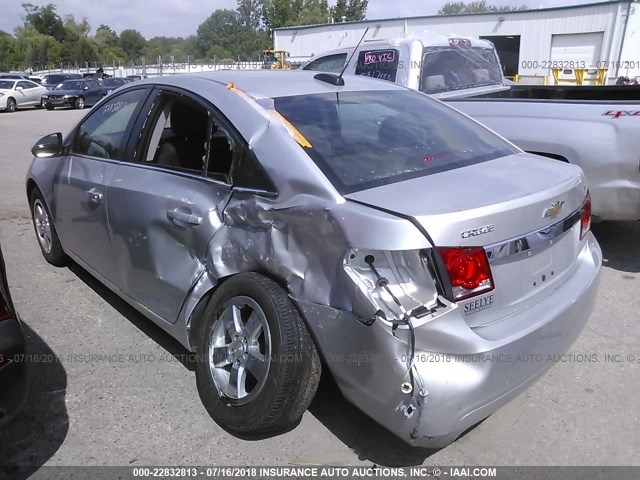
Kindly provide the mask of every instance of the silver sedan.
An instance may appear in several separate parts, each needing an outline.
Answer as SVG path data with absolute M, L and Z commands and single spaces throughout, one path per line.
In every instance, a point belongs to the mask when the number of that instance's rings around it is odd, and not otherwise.
M 47 88 L 29 80 L 4 79 L 0 78 L 0 111 L 14 112 L 16 109 L 26 107 L 38 107 L 42 106 L 41 96 L 48 92 Z
M 196 379 L 201 400 L 214 420 L 235 435 L 273 434 L 295 426 L 312 399 L 323 367 L 334 377 L 346 398 L 403 440 L 419 446 L 443 446 L 486 417 L 541 376 L 581 333 L 595 304 L 602 253 L 590 230 L 590 196 L 580 168 L 524 153 L 474 121 L 426 95 L 390 83 L 314 72 L 222 72 L 148 79 L 126 86 L 101 101 L 66 137 L 57 132 L 36 142 L 26 185 L 36 233 L 44 258 L 60 267 L 72 259 L 197 355 Z

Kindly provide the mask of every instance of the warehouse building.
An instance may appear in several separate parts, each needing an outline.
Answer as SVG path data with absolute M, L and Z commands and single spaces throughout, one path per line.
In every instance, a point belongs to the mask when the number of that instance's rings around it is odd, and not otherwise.
M 512 12 L 378 19 L 355 22 L 331 23 L 318 25 L 280 28 L 274 31 L 274 48 L 289 51 L 291 62 L 302 62 L 314 55 L 331 49 L 355 46 L 369 27 L 366 39 L 388 39 L 415 35 L 426 31 L 439 34 L 478 37 L 492 41 L 497 48 L 506 77 L 518 75 L 522 83 L 541 83 L 552 78 L 552 68 L 562 67 L 561 78 L 573 78 L 573 68 L 606 69 L 606 83 L 614 83 L 618 76 L 640 77 L 640 3 L 636 0 L 615 0 L 598 3 Z

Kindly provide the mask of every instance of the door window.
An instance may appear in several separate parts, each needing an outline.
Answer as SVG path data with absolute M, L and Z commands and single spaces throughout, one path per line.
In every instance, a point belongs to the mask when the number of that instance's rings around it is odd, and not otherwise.
M 71 153 L 80 154 L 103 158 L 122 160 L 130 126 L 135 118 L 135 112 L 146 97 L 147 91 L 142 88 L 125 92 L 111 98 L 109 102 L 103 104 L 97 109 L 91 112 L 87 118 L 79 127 L 72 145 Z
M 145 127 L 149 139 L 146 151 L 141 157 L 144 163 L 156 165 L 166 168 L 204 174 L 207 156 L 209 120 L 209 113 L 205 107 L 187 97 L 169 92 L 161 92 L 156 99 L 155 105 L 150 114 L 150 125 Z
M 26 90 L 26 89 L 33 88 L 35 85 L 30 84 L 30 82 L 22 81 L 20 82 L 18 82 L 17 87 L 20 87 Z
M 344 67 L 347 55 L 346 53 L 336 54 L 330 55 L 316 59 L 304 67 L 304 70 L 318 71 L 332 73 L 340 73 Z
M 139 162 L 166 168 L 199 174 L 232 185 L 257 190 L 276 191 L 272 183 L 241 137 L 219 113 L 210 107 L 178 93 L 170 91 L 163 91 L 158 94 L 141 133 L 142 142 L 141 155 L 136 154 Z

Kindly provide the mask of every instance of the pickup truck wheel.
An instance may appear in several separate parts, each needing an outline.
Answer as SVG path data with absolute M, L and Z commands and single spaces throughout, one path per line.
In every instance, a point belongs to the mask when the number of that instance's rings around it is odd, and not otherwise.
M 7 101 L 6 107 L 6 111 L 11 113 L 16 111 L 17 106 L 16 103 L 15 99 L 11 98 L 8 98 Z
M 292 427 L 298 422 L 313 399 L 320 377 L 321 365 L 315 345 L 303 321 L 284 290 L 269 278 L 253 273 L 241 273 L 225 281 L 213 295 L 198 326 L 196 377 L 200 397 L 210 416 L 224 429 L 234 434 L 253 435 L 280 432 Z
M 74 108 L 79 109 L 84 109 L 85 105 L 85 101 L 83 97 L 78 97 L 80 98 L 77 98 L 74 104 Z
M 68 263 L 69 259 L 63 250 L 54 225 L 51 219 L 49 211 L 39 190 L 34 189 L 30 196 L 30 201 L 33 223 L 37 239 L 43 255 L 46 261 L 55 266 L 64 266 Z

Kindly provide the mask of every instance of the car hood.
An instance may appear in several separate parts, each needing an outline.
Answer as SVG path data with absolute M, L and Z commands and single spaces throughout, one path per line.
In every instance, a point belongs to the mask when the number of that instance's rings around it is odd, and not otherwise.
M 569 216 L 582 206 L 587 189 L 582 170 L 578 167 L 561 162 L 525 153 L 520 153 L 468 166 L 348 194 L 346 198 L 377 208 L 393 212 L 419 223 L 429 234 L 436 245 L 466 246 L 471 245 L 488 245 L 545 228 Z M 558 213 L 554 210 L 559 204 Z
M 49 91 L 49 96 L 54 95 L 60 96 L 69 95 L 73 95 L 77 96 L 81 94 L 83 92 L 80 90 L 53 90 Z

